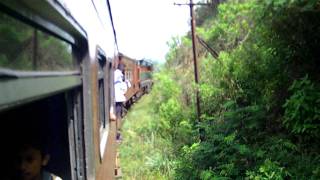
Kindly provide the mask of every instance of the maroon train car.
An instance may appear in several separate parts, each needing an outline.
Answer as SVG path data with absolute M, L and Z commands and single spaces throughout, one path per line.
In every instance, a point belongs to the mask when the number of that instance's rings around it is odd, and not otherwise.
M 138 60 L 138 65 L 139 83 L 139 88 L 142 93 L 149 93 L 151 89 L 153 84 L 152 75 L 153 69 L 153 65 L 150 61 L 143 59 L 142 60 Z
M 127 100 L 125 104 L 126 107 L 128 107 L 145 93 L 151 92 L 150 91 L 153 83 L 152 78 L 153 65 L 150 61 L 142 59 L 143 60 L 136 60 L 127 56 L 120 54 L 119 57 L 119 62 L 125 65 L 125 70 L 124 74 L 125 76 L 125 80 L 129 81 L 130 82 L 130 86 L 127 91 L 125 95 Z

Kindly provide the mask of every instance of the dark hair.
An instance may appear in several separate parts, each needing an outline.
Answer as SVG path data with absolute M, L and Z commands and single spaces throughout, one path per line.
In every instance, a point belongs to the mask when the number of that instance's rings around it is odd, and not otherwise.
M 29 132 L 26 136 L 21 138 L 21 140 L 19 144 L 18 151 L 22 151 L 24 148 L 31 147 L 40 151 L 42 155 L 44 155 L 48 154 L 48 145 L 46 136 L 41 133 L 37 133 Z
M 122 71 L 124 71 L 125 67 L 125 65 L 121 63 L 119 63 L 117 68 Z

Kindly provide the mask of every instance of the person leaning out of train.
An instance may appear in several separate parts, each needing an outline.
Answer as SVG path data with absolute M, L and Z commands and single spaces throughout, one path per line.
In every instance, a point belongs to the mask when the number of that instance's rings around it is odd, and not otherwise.
M 114 112 L 114 107 L 112 106 L 110 107 L 109 116 L 111 121 L 116 121 L 116 116 Z
M 122 109 L 122 105 L 126 100 L 125 94 L 127 90 L 127 85 L 124 81 L 124 73 L 123 75 L 124 69 L 124 64 L 119 63 L 117 68 L 114 73 L 114 82 L 115 94 L 116 110 L 116 114 L 117 118 L 121 119 Z
M 16 155 L 14 158 L 14 163 L 15 169 L 14 180 L 61 180 L 61 178 L 45 170 L 44 167 L 48 164 L 50 157 L 50 156 L 46 151 L 43 143 L 42 142 L 37 140 L 37 139 L 42 137 L 38 137 L 34 138 L 30 138 L 26 141 L 22 141 L 22 142 L 16 150 Z

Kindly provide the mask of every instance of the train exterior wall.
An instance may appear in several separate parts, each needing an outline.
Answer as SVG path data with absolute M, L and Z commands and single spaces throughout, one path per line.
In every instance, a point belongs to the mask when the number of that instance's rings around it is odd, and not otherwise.
M 139 66 L 139 85 L 141 93 L 147 93 L 151 90 L 153 83 L 152 77 L 153 67 L 152 63 L 148 62 L 150 61 L 143 60 L 139 60 L 138 64 Z
M 109 112 L 114 110 L 113 85 L 113 71 L 110 60 L 116 55 L 115 41 L 107 1 L 101 0 L 64 1 L 36 0 L 36 3 L 25 0 L 0 1 L 0 14 L 10 18 L 24 27 L 34 28 L 33 40 L 35 41 L 34 49 L 41 47 L 35 44 L 42 43 L 36 33 L 44 33 L 51 38 L 55 38 L 57 42 L 70 45 L 68 52 L 76 68 L 63 72 L 58 69 L 42 72 L 35 67 L 26 73 L 11 67 L 0 67 L 0 74 L 4 74 L 10 77 L 14 75 L 16 76 L 7 80 L 0 80 L 0 92 L 7 92 L 0 95 L 0 120 L 2 113 L 18 113 L 22 111 L 19 107 L 32 107 L 35 102 L 51 102 L 58 98 L 58 104 L 45 104 L 48 112 L 56 106 L 61 108 L 60 117 L 61 124 L 54 128 L 61 129 L 65 127 L 63 137 L 64 147 L 49 149 L 58 153 L 62 148 L 65 156 L 52 157 L 51 162 L 61 163 L 55 165 L 57 174 L 67 179 L 91 180 L 96 179 L 101 180 L 114 179 L 116 148 L 115 137 L 116 129 L 115 121 L 111 120 Z M 137 81 L 136 66 L 134 62 L 127 64 L 132 74 L 132 84 Z M 54 124 L 58 121 L 46 113 L 44 120 Z M 7 126 L 8 131 L 14 132 L 16 126 Z M 134 88 L 128 92 L 128 97 L 135 92 Z M 1 23 L 6 24 L 5 19 L 1 18 Z M 39 57 L 38 62 L 44 62 Z M 1 41 L 5 36 L 0 36 Z M 34 114 L 39 113 L 35 109 Z M 62 132 L 56 132 L 57 136 Z M 17 93 L 18 89 L 22 93 Z M 64 162 L 60 159 L 65 158 Z
M 125 66 L 125 80 L 126 80 L 130 81 L 131 87 L 129 88 L 128 89 L 125 95 L 127 100 L 127 102 L 132 100 L 139 90 L 139 71 L 138 66 L 136 60 L 133 59 L 124 55 L 121 55 L 121 58 L 120 63 L 123 63 Z

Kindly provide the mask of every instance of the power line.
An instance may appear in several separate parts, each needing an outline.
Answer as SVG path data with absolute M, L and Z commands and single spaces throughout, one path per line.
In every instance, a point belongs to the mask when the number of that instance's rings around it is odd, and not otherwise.
M 218 52 L 209 46 L 208 43 L 206 43 L 203 39 L 198 36 L 197 37 L 197 38 L 201 45 L 208 51 L 209 51 L 209 52 L 213 57 L 217 59 L 219 56 Z

